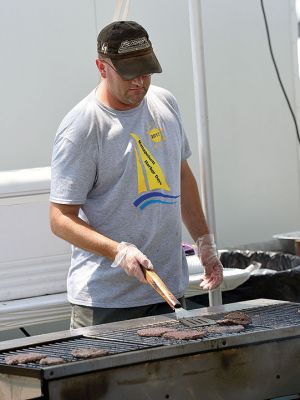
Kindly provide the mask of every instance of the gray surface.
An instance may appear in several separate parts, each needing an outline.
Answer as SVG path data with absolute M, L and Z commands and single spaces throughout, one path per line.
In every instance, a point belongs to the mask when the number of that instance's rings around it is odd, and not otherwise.
M 290 240 L 280 239 L 275 238 L 268 241 L 256 242 L 254 242 L 246 244 L 231 246 L 226 248 L 226 250 L 247 250 L 273 252 L 280 252 L 292 254 L 295 254 L 295 251 L 294 240 Z

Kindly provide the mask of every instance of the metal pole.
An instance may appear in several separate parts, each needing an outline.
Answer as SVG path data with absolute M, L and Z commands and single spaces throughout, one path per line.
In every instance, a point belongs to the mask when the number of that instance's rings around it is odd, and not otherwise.
M 191 37 L 192 59 L 193 68 L 195 105 L 199 159 L 200 167 L 200 194 L 203 208 L 207 221 L 210 232 L 214 234 L 216 241 L 216 231 L 213 190 L 209 134 L 206 85 L 203 40 L 202 18 L 201 5 L 201 0 L 189 0 L 190 33 Z M 209 305 L 213 306 L 222 304 L 222 293 L 220 288 L 213 291 L 209 291 Z
M 192 57 L 194 84 L 195 108 L 197 128 L 198 150 L 199 154 L 200 172 L 200 194 L 204 212 L 206 217 L 210 232 L 214 234 L 216 240 L 216 234 L 214 208 L 213 190 L 211 166 L 210 146 L 209 137 L 208 119 L 206 86 L 203 43 L 202 31 L 201 0 L 189 0 L 190 31 L 191 37 Z

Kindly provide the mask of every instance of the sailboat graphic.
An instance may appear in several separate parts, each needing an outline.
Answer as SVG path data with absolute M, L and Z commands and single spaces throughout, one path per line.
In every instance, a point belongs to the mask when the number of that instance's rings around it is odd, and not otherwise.
M 141 209 L 143 209 L 151 204 L 157 203 L 168 204 L 173 204 L 177 202 L 173 200 L 179 197 L 166 194 L 157 191 L 158 189 L 167 191 L 171 191 L 162 170 L 158 163 L 149 150 L 137 135 L 131 133 L 131 135 L 135 141 L 135 145 L 134 149 L 137 169 L 138 189 L 138 194 L 150 191 L 154 191 L 142 195 L 135 200 L 133 204 Z M 169 199 L 169 201 L 165 200 Z

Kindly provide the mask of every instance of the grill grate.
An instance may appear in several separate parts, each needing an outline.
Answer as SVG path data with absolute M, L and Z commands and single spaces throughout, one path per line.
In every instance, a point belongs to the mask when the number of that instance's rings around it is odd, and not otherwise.
M 163 337 L 142 337 L 137 334 L 137 330 L 143 328 L 141 327 L 134 330 L 127 330 L 122 332 L 124 339 L 127 343 L 138 344 L 146 344 L 150 347 L 155 346 L 166 346 L 174 344 L 180 344 L 187 343 L 187 340 L 171 339 L 167 339 Z M 206 341 L 223 336 L 234 336 L 252 332 L 257 332 L 270 329 L 266 327 L 259 327 L 250 325 L 246 327 L 245 326 L 245 330 L 239 333 L 212 333 L 207 332 L 203 338 L 193 339 L 189 339 L 188 342 Z M 87 336 L 104 340 L 106 340 L 113 337 L 114 336 L 120 334 L 120 332 L 115 331 L 111 332 L 108 332 L 90 335 Z M 166 324 L 155 324 L 145 326 L 148 328 L 153 328 L 158 326 L 163 327 L 169 327 L 169 324 L 165 323 Z M 186 329 L 186 326 L 183 330 L 180 326 L 175 329 L 179 331 L 191 330 L 189 329 L 198 330 L 205 330 L 204 327 L 199 329 L 195 327 Z
M 150 346 L 145 343 L 134 344 L 125 342 L 115 342 L 83 337 L 73 338 L 66 340 L 23 348 L 12 351 L 0 353 L 0 364 L 8 365 L 5 362 L 5 357 L 9 355 L 21 355 L 30 352 L 43 353 L 50 357 L 61 357 L 67 362 L 75 362 L 81 359 L 75 357 L 71 354 L 73 350 L 77 349 L 90 348 L 104 349 L 109 351 L 109 355 L 119 354 L 121 353 L 145 349 L 155 346 Z M 40 365 L 39 362 L 30 362 L 32 363 L 18 364 L 17 367 L 29 368 L 35 368 L 42 369 L 46 367 Z M 14 365 L 8 367 L 16 367 Z
M 143 337 L 137 334 L 138 329 L 161 327 L 173 328 L 179 331 L 183 331 L 192 329 L 195 330 L 205 330 L 205 326 L 202 325 L 204 320 L 202 317 L 199 325 L 198 326 L 199 321 L 198 317 L 184 318 L 184 320 L 151 324 L 134 328 L 123 330 L 118 329 L 118 330 L 88 334 L 86 337 L 99 338 L 97 339 L 125 342 L 135 344 L 145 344 L 151 346 L 164 346 L 187 343 L 187 340 L 171 339 L 167 339 L 163 337 Z M 252 332 L 268 330 L 269 328 L 260 326 L 248 325 L 243 332 L 235 333 L 221 333 L 213 332 L 215 333 L 206 332 L 206 334 L 203 338 L 193 339 L 189 339 L 188 342 L 194 342 L 205 341 L 224 336 L 234 336 Z M 215 321 L 212 322 L 207 318 L 207 325 L 215 324 Z M 217 320 L 221 318 L 216 318 Z
M 270 306 L 264 306 L 241 310 L 250 316 L 252 320 L 252 324 L 246 327 L 244 332 L 237 333 L 208 333 L 204 338 L 198 339 L 194 339 L 194 341 L 204 340 L 209 340 L 216 337 L 225 336 L 239 335 L 252 332 L 257 332 L 265 330 L 286 327 L 296 325 L 300 325 L 300 314 L 298 311 L 300 308 L 300 304 L 296 303 L 289 303 Z M 91 335 L 96 338 L 124 341 L 137 344 L 147 344 L 153 346 L 162 346 L 186 342 L 181 340 L 169 339 L 158 337 L 141 337 L 137 334 L 137 330 L 143 327 L 123 330 L 117 330 Z M 191 317 L 176 321 L 146 325 L 150 328 L 159 326 L 166 327 L 171 327 L 179 330 L 183 330 L 187 328 L 192 329 L 205 329 L 205 325 L 210 325 L 223 318 L 228 312 L 209 315 L 209 318 L 202 317 Z
M 210 325 L 216 321 L 223 318 L 228 312 L 208 315 L 209 319 L 204 317 L 192 317 L 177 321 L 169 321 L 151 324 L 128 329 L 121 329 L 103 332 L 95 330 L 89 330 L 89 334 L 79 336 L 74 338 L 58 340 L 28 347 L 24 347 L 10 351 L 4 351 L 0 353 L 0 371 L 9 368 L 37 369 L 41 370 L 48 367 L 42 366 L 37 362 L 12 366 L 7 366 L 5 362 L 5 357 L 9 355 L 22 354 L 30 352 L 40 352 L 52 357 L 61 357 L 69 363 L 80 360 L 71 355 L 72 350 L 89 347 L 108 350 L 110 355 L 147 349 L 156 347 L 188 343 L 184 340 L 168 339 L 161 337 L 142 337 L 137 334 L 138 330 L 143 328 L 162 327 L 169 327 L 179 330 L 198 329 L 205 330 L 205 324 Z M 249 333 L 254 333 L 279 328 L 300 325 L 300 304 L 296 303 L 289 303 L 285 304 L 258 307 L 240 310 L 249 315 L 252 319 L 252 323 L 246 327 L 244 331 L 237 333 L 208 333 L 203 338 L 188 340 L 191 342 L 208 341 L 215 338 L 242 335 Z
M 300 303 L 289 303 L 285 304 L 273 305 L 267 306 L 263 306 L 250 309 L 240 310 L 246 313 L 251 317 L 253 326 L 271 328 L 280 328 L 300 325 L 300 312 L 299 314 L 300 307 Z M 209 318 L 215 320 L 223 319 L 224 315 L 228 314 L 229 312 L 217 314 L 209 315 Z

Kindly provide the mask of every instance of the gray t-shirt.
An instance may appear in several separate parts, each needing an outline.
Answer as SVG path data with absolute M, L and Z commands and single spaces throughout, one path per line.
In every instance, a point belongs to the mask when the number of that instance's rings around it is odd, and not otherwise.
M 152 262 L 156 271 L 176 297 L 182 297 L 188 284 L 188 268 L 181 244 L 180 173 L 181 161 L 189 157 L 191 153 L 184 130 L 176 101 L 172 94 L 164 89 L 151 85 L 142 103 L 136 108 L 126 111 L 117 111 L 98 102 L 94 90 L 67 114 L 60 125 L 55 139 L 52 162 L 52 172 L 50 200 L 55 203 L 82 205 L 79 216 L 102 234 L 114 240 L 134 243 Z M 71 303 L 95 307 L 118 308 L 152 304 L 163 301 L 150 285 L 142 284 L 134 277 L 130 277 L 119 267 L 111 267 L 112 261 L 72 246 L 72 259 L 67 281 L 68 299 Z

